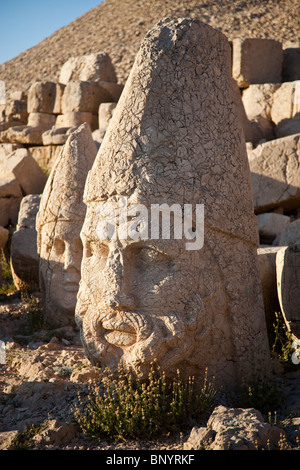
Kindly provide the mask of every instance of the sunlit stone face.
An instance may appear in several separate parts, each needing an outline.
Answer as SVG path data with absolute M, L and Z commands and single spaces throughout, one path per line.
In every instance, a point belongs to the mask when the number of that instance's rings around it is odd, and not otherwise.
M 221 282 L 215 284 L 213 293 L 210 286 L 220 275 L 216 265 L 200 250 L 188 251 L 185 244 L 186 240 L 165 239 L 122 239 L 117 235 L 110 239 L 98 239 L 97 228 L 102 215 L 92 207 L 88 209 L 81 235 L 83 243 L 82 273 L 76 309 L 76 315 L 87 354 L 93 363 L 115 369 L 120 363 L 139 376 L 146 375 L 153 360 L 170 375 L 174 375 L 178 367 L 184 372 L 195 370 L 195 363 L 199 364 L 199 374 L 205 370 L 205 349 L 219 340 L 221 349 L 214 355 L 223 368 L 227 352 L 224 349 L 224 339 L 229 337 L 228 326 L 224 315 L 214 336 L 211 329 L 213 317 L 219 312 L 224 311 L 225 296 Z M 134 223 L 134 218 L 127 224 L 128 232 L 130 224 Z M 230 350 L 230 341 L 225 347 Z M 230 377 L 230 367 L 226 366 Z
M 59 221 L 55 223 L 48 223 L 43 226 L 41 230 L 40 274 L 40 281 L 42 284 L 42 290 L 44 294 L 44 302 L 47 306 L 47 310 L 46 319 L 48 323 L 55 323 L 55 318 L 60 317 L 62 324 L 68 324 L 73 322 L 74 312 L 80 277 L 80 266 L 82 255 L 82 243 L 80 237 L 80 227 L 76 227 L 76 224 L 66 221 Z

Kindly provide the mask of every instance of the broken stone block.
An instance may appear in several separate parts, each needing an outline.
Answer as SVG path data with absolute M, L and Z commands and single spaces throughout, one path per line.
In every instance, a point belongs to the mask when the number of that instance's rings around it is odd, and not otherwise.
M 296 338 L 300 339 L 300 244 L 280 248 L 276 256 L 277 289 L 280 307 L 288 329 Z
M 75 131 L 75 127 L 64 127 L 60 128 L 55 128 L 45 131 L 42 136 L 44 146 L 51 145 L 63 145 L 66 141 L 68 137 L 71 133 Z
M 27 104 L 27 98 L 23 99 L 12 99 L 11 95 L 6 105 L 5 112 L 5 117 L 7 122 L 11 121 L 11 122 L 15 121 L 20 123 L 18 124 L 26 124 L 27 122 L 28 117 Z
M 288 246 L 296 244 L 300 244 L 300 219 L 297 219 L 289 224 L 282 233 L 278 244 L 281 246 Z
M 247 88 L 243 90 L 242 95 L 242 99 L 247 116 L 250 120 L 254 119 L 258 116 L 261 116 L 271 121 L 271 111 L 274 93 L 280 86 L 280 84 L 270 83 L 264 83 L 262 84 L 252 84 Z
M 76 57 L 72 57 L 65 62 L 60 71 L 59 80 L 60 83 L 65 84 L 73 80 L 88 81 L 98 81 L 117 82 L 115 70 L 109 55 L 103 52 Z
M 260 243 L 265 244 L 269 244 L 278 245 L 281 236 L 283 232 L 286 227 L 290 222 L 290 217 L 281 214 L 270 212 L 272 213 L 265 213 L 257 215 L 259 233 L 260 237 Z
M 9 237 L 9 230 L 7 229 L 2 226 L 0 226 L 0 253 L 2 249 L 3 251 L 5 247 Z
M 261 138 L 265 138 L 267 140 L 274 138 L 274 126 L 271 119 L 271 110 L 273 95 L 280 85 L 281 84 L 274 84 L 266 83 L 264 84 L 252 84 L 247 88 L 243 90 L 242 99 L 246 114 L 248 118 L 251 122 L 255 122 L 261 131 Z
M 292 210 L 300 206 L 300 175 L 299 171 L 300 159 L 300 134 L 296 134 L 260 144 L 254 149 L 248 149 L 248 157 L 251 173 L 255 213 L 267 212 L 279 207 Z
M 67 112 L 57 116 L 55 124 L 55 129 L 63 128 L 65 127 L 72 128 L 76 128 L 85 122 L 89 124 L 91 130 L 95 130 L 98 126 L 98 115 L 94 115 L 89 112 Z
M 296 80 L 300 80 L 300 47 L 294 46 L 296 47 L 292 47 L 284 48 L 283 53 L 282 77 L 282 82 L 287 82 Z
M 32 84 L 29 90 L 28 95 L 28 102 L 27 107 L 28 113 L 40 113 L 57 114 L 61 113 L 61 100 L 62 96 L 65 86 L 61 83 L 56 83 L 48 81 L 39 81 Z
M 300 132 L 300 114 L 299 117 L 297 117 L 290 119 L 285 120 L 281 122 L 276 126 L 275 130 L 275 134 L 276 138 L 279 138 L 295 134 L 299 134 Z
M 42 133 L 46 130 L 43 128 L 28 126 L 14 126 L 0 133 L 0 141 L 7 143 L 16 143 L 26 145 L 42 145 Z
M 7 167 L 14 175 L 18 181 L 25 195 L 30 194 L 39 194 L 43 192 L 44 187 L 47 180 L 47 176 L 45 174 L 30 154 L 28 150 L 24 148 L 20 148 L 11 153 L 6 159 L 5 163 Z
M 285 431 L 281 428 L 265 422 L 261 412 L 253 408 L 231 408 L 223 406 L 217 406 L 214 410 L 207 422 L 207 428 L 215 432 L 215 437 L 209 448 L 213 450 L 276 450 L 280 449 L 280 443 L 285 436 Z
M 12 237 L 10 255 L 11 253 L 10 261 L 14 282 L 18 289 L 36 289 L 39 285 L 39 258 L 37 250 L 37 234 L 35 226 L 36 222 L 36 215 L 38 211 L 40 202 L 40 195 L 36 194 L 31 194 L 23 198 L 20 207 L 17 225 Z
M 116 103 L 101 103 L 99 107 L 98 118 L 99 116 L 99 129 L 101 129 L 106 130 L 111 119 L 113 115 L 114 111 L 116 107 Z
M 47 130 L 51 128 L 55 123 L 56 116 L 52 114 L 34 112 L 29 114 L 28 119 L 28 126 L 37 127 L 41 129 Z
M 234 39 L 232 42 L 233 55 L 232 74 L 237 81 L 239 88 L 247 88 L 250 84 L 267 83 L 281 83 L 281 77 L 282 65 L 283 57 L 282 44 L 278 41 L 271 39 L 249 38 L 245 39 Z
M 4 227 L 8 226 L 10 224 L 15 225 L 17 222 L 19 209 L 22 198 L 23 197 L 0 197 L 0 225 Z
M 299 81 L 282 83 L 280 87 L 277 89 L 273 95 L 273 101 L 271 109 L 271 118 L 274 123 L 277 124 L 295 117 L 296 115 L 300 113 L 300 79 Z
M 98 149 L 99 149 L 103 139 L 106 131 L 102 129 L 97 129 L 92 132 L 93 139 Z
M 37 163 L 43 170 L 48 176 L 55 162 L 56 158 L 58 158 L 63 147 L 63 145 L 45 145 L 41 146 L 28 147 L 28 149 L 31 155 Z
M 258 255 L 258 259 L 260 278 L 261 279 L 265 313 L 267 328 L 270 334 L 274 331 L 273 326 L 275 317 L 275 313 L 279 311 L 280 309 L 277 293 L 276 270 L 276 255 L 280 248 L 281 247 L 262 247 L 257 250 Z
M 110 82 L 102 81 L 98 81 L 99 85 L 103 88 L 109 93 L 111 97 L 111 101 L 117 103 L 122 93 L 124 86 L 121 84 Z
M 20 186 L 16 178 L 13 173 L 9 170 L 5 164 L 5 156 L 4 159 L 0 161 L 0 197 L 22 197 L 22 191 Z
M 70 112 L 88 112 L 95 115 L 98 114 L 99 104 L 106 102 L 111 102 L 111 94 L 97 82 L 77 81 L 69 81 L 65 88 L 62 99 L 62 114 Z
M 11 153 L 18 148 L 20 148 L 20 146 L 19 144 L 7 143 L 0 143 L 0 159 L 6 160 L 5 159 L 5 157 Z

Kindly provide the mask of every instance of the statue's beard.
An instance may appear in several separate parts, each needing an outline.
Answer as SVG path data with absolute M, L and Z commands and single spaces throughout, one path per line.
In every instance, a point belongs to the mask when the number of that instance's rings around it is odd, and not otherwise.
M 192 364 L 195 360 L 195 347 L 198 341 L 203 341 L 209 327 L 204 307 L 199 297 L 193 299 L 193 306 L 189 304 L 185 312 L 173 312 L 166 315 L 150 315 L 143 312 L 114 310 L 104 304 L 97 307 L 91 304 L 91 296 L 88 303 L 79 295 L 76 310 L 76 318 L 81 330 L 82 341 L 87 355 L 91 362 L 95 365 L 106 367 L 116 370 L 120 364 L 128 371 L 139 377 L 145 377 L 149 372 L 153 362 L 169 375 L 173 376 L 182 364 Z

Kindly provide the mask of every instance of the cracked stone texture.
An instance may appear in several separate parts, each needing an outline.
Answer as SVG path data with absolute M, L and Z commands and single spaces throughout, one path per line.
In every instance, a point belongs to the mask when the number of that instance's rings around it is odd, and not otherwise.
M 31 194 L 22 198 L 22 199 L 18 216 L 18 223 L 12 237 L 10 252 L 10 263 L 15 286 L 19 289 L 36 289 L 39 284 L 39 258 L 37 250 L 37 235 L 35 227 L 36 217 L 39 207 L 41 196 L 40 194 Z
M 40 286 L 43 298 L 43 307 L 46 324 L 52 327 L 63 326 L 74 323 L 74 312 L 80 275 L 80 266 L 82 254 L 82 244 L 79 236 L 85 213 L 85 205 L 83 201 L 83 191 L 87 173 L 91 167 L 97 152 L 89 126 L 86 122 L 70 135 L 54 165 L 46 184 L 41 200 L 40 207 L 37 217 L 37 243 L 40 260 L 39 270 Z
M 232 87 L 229 43 L 223 34 L 198 20 L 184 19 L 165 19 L 158 23 L 145 37 L 86 183 L 84 198 L 88 208 L 81 234 L 84 247 L 80 285 L 75 315 L 87 356 L 94 365 L 106 365 L 114 369 L 121 363 L 130 371 L 142 377 L 146 375 L 154 359 L 171 377 L 179 367 L 186 374 L 201 377 L 207 366 L 209 379 L 214 375 L 216 383 L 231 388 L 254 374 L 269 374 L 270 361 L 257 256 L 258 236 L 257 223 L 254 215 L 249 166 Z M 205 204 L 204 245 L 202 249 L 186 250 L 185 239 L 160 240 L 119 238 L 101 241 L 96 232 L 97 225 L 105 219 L 106 203 L 120 203 L 120 196 L 127 197 L 128 209 L 133 204 L 142 204 L 148 208 L 153 204 Z
M 300 197 L 300 175 L 299 170 L 300 148 L 300 134 L 296 134 L 260 144 L 253 150 L 248 150 L 248 156 L 252 179 L 254 201 L 254 205 L 256 213 L 266 212 L 280 207 L 289 210 L 299 207 Z

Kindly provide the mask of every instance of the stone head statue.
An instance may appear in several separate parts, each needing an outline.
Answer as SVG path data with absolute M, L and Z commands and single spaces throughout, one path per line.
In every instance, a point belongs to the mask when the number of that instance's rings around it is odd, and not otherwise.
M 70 135 L 52 169 L 43 192 L 36 223 L 37 233 L 37 242 L 40 259 L 39 269 L 40 287 L 43 297 L 44 318 L 47 324 L 53 327 L 74 324 L 74 314 L 80 277 L 80 266 L 82 255 L 82 245 L 80 234 L 85 215 L 86 207 L 83 201 L 83 192 L 87 174 L 95 158 L 97 150 L 88 124 L 83 124 Z
M 208 374 L 224 385 L 232 387 L 240 380 L 249 377 L 256 367 L 266 373 L 269 368 L 268 345 L 256 254 L 258 235 L 253 208 L 250 175 L 243 136 L 238 120 L 232 91 L 230 49 L 228 41 L 220 32 L 194 19 L 164 19 L 146 35 L 87 180 L 84 195 L 87 210 L 81 234 L 83 245 L 82 271 L 76 311 L 76 316 L 85 350 L 92 363 L 116 369 L 120 363 L 139 377 L 145 377 L 153 360 L 172 377 L 178 368 L 190 375 L 201 376 L 207 367 Z

